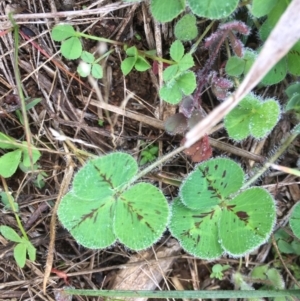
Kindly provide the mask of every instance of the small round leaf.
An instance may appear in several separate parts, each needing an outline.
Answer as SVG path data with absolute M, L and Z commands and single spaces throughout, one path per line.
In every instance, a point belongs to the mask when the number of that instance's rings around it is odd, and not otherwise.
M 92 67 L 91 73 L 93 77 L 97 79 L 101 79 L 103 76 L 103 69 L 101 65 L 97 64 L 93 64 Z
M 26 254 L 27 248 L 25 244 L 23 243 L 18 243 L 14 248 L 14 257 L 19 267 L 22 268 L 25 266 L 26 260 Z
M 173 42 L 170 48 L 170 55 L 173 60 L 177 62 L 179 62 L 183 56 L 184 54 L 184 48 L 182 42 L 178 40 L 177 40 Z
M 62 55 L 66 58 L 71 60 L 74 59 L 78 59 L 80 56 L 82 52 L 82 45 L 79 38 L 77 37 L 72 37 L 62 42 L 61 49 Z
M 56 41 L 62 41 L 75 35 L 76 33 L 76 32 L 72 26 L 67 24 L 61 24 L 53 27 L 51 35 L 53 40 Z
M 174 31 L 175 35 L 178 40 L 187 41 L 192 40 L 197 37 L 198 31 L 196 24 L 196 18 L 193 14 L 188 14 L 184 16 L 176 23 Z
M 185 0 L 170 0 L 166 1 L 156 0 L 152 0 L 150 5 L 150 9 L 153 16 L 157 21 L 162 22 L 168 22 L 175 18 L 176 17 L 184 10 L 185 6 Z
M 5 178 L 11 177 L 16 171 L 19 164 L 21 160 L 22 150 L 18 149 L 7 153 L 0 157 L 0 175 L 4 177 Z

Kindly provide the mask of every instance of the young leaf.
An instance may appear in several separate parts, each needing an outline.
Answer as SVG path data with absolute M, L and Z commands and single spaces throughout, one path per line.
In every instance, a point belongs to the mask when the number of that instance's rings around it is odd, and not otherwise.
M 160 22 L 168 22 L 172 20 L 176 17 L 184 10 L 185 6 L 185 0 L 172 0 L 166 1 L 156 0 L 152 0 L 150 5 L 150 9 L 152 14 L 155 19 Z
M 22 268 L 25 266 L 26 258 L 26 253 L 27 249 L 25 244 L 23 243 L 18 243 L 14 248 L 14 257 L 19 267 Z
M 195 74 L 191 71 L 187 71 L 179 76 L 176 80 L 176 83 L 185 95 L 189 95 L 193 93 L 196 88 L 196 79 Z
M 31 166 L 31 162 L 30 160 L 28 146 L 26 141 L 22 142 L 23 147 L 24 146 L 22 150 L 23 150 L 23 157 L 22 162 L 26 168 Z M 32 147 L 31 150 L 32 158 L 32 162 L 33 164 L 36 163 L 41 156 L 41 154 L 39 150 L 38 150 L 34 147 Z
M 1 132 L 0 133 L 0 148 L 5 149 L 14 149 L 18 147 L 16 144 L 17 144 L 16 140 L 8 136 Z
M 244 71 L 245 66 L 245 62 L 243 59 L 236 56 L 232 56 L 234 57 L 230 57 L 226 64 L 225 70 L 228 75 L 233 76 L 237 76 L 241 75 Z
M 173 60 L 177 62 L 179 62 L 183 56 L 184 54 L 184 48 L 182 42 L 181 42 L 178 40 L 177 40 L 173 42 L 170 48 L 170 55 Z
M 156 188 L 150 184 L 140 183 L 128 188 L 124 187 L 137 172 L 138 166 L 136 162 L 130 155 L 123 153 L 114 153 L 89 161 L 77 174 L 74 179 L 72 190 L 63 197 L 58 210 L 58 216 L 63 225 L 67 228 L 78 242 L 86 247 L 93 248 L 105 248 L 112 244 L 118 239 L 129 247 L 136 250 L 140 250 L 148 247 L 160 238 L 166 226 L 168 219 L 168 205 L 162 193 Z
M 75 36 L 76 32 L 72 26 L 67 24 L 61 24 L 53 27 L 51 34 L 53 40 L 56 41 L 62 41 L 68 38 Z
M 138 56 L 138 57 L 135 64 L 135 69 L 138 71 L 142 72 L 147 70 L 151 68 L 151 65 L 149 63 L 144 57 Z
M 81 58 L 84 62 L 92 64 L 94 62 L 95 58 L 93 54 L 89 52 L 85 51 L 82 51 L 81 56 Z
M 227 17 L 232 13 L 234 12 L 238 5 L 239 0 L 228 0 L 224 1 L 216 0 L 188 0 L 188 3 L 193 13 L 199 16 L 210 19 L 223 19 Z
M 31 261 L 35 261 L 36 257 L 36 249 L 32 244 L 32 243 L 24 238 L 23 241 L 24 244 L 26 245 L 27 251 L 29 258 Z
M 4 237 L 6 239 L 15 242 L 22 242 L 22 239 L 11 227 L 3 225 L 4 226 L 0 226 L 0 232 Z
M 136 60 L 136 58 L 134 57 L 129 57 L 125 59 L 124 59 L 121 64 L 121 68 L 122 72 L 124 75 L 125 76 L 130 73 L 130 72 L 133 68 L 135 64 Z
M 169 81 L 175 78 L 175 77 L 178 72 L 179 68 L 177 64 L 176 65 L 172 65 L 166 68 L 163 72 L 163 77 L 164 81 Z
M 293 210 L 292 215 L 291 215 L 289 223 L 290 223 L 290 226 L 295 236 L 300 239 L 300 202 L 298 202 L 295 206 Z
M 196 18 L 193 14 L 188 14 L 184 16 L 176 23 L 174 31 L 175 35 L 175 36 L 178 40 L 187 41 L 193 40 L 197 36 L 198 32 L 198 30 L 196 24 Z
M 182 98 L 182 94 L 181 90 L 176 83 L 176 82 L 177 81 L 173 80 L 164 85 L 159 91 L 160 98 L 167 102 L 171 104 L 178 104 Z
M 93 64 L 92 67 L 91 73 L 93 77 L 97 79 L 101 79 L 103 76 L 103 69 L 101 65 L 97 64 Z
M 7 153 L 0 157 L 0 175 L 4 177 L 5 178 L 11 177 L 15 172 L 21 160 L 22 151 L 19 148 L 18 150 L 12 151 Z
M 255 138 L 260 139 L 266 136 L 273 128 L 276 124 L 279 118 L 280 114 L 280 108 L 278 104 L 275 100 L 270 99 L 263 102 L 257 98 L 253 94 L 249 94 L 240 102 L 238 106 L 234 109 L 226 116 L 224 121 L 225 127 L 230 137 L 235 140 L 240 141 L 244 139 L 250 135 Z
M 79 38 L 77 37 L 72 37 L 62 42 L 61 47 L 61 51 L 63 56 L 68 59 L 72 60 L 73 59 L 78 59 L 80 56 L 82 52 L 82 45 Z
M 187 53 L 187 55 L 186 53 L 178 63 L 179 69 L 181 71 L 185 71 L 189 69 L 194 66 L 194 61 L 192 55 L 189 53 Z

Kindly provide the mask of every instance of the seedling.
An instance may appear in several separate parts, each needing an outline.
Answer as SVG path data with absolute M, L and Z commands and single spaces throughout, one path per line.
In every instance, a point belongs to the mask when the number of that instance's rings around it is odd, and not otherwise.
M 264 189 L 257 187 L 253 187 L 243 191 L 239 191 L 243 184 L 245 176 L 240 166 L 233 161 L 225 158 L 217 158 L 205 162 L 198 165 L 187 177 L 180 188 L 179 196 L 172 205 L 172 210 L 170 228 L 172 235 L 180 241 L 183 248 L 188 252 L 198 257 L 210 260 L 215 259 L 226 253 L 232 256 L 242 256 L 257 248 L 267 240 L 270 235 L 274 225 L 276 216 L 275 203 L 273 197 Z
M 22 268 L 25 266 L 26 258 L 26 254 L 28 254 L 30 260 L 35 261 L 36 255 L 36 249 L 26 237 L 20 237 L 11 227 L 5 226 L 0 226 L 0 232 L 3 236 L 6 239 L 17 243 L 14 248 L 14 257 L 19 267 Z
M 280 114 L 280 108 L 278 102 L 272 99 L 262 101 L 257 97 L 252 94 L 249 94 L 240 102 L 238 106 L 234 109 L 225 117 L 224 122 L 225 127 L 230 137 L 238 141 L 242 140 L 249 136 L 252 136 L 257 139 L 260 139 L 266 136 L 273 128 L 277 124 Z
M 31 164 L 28 147 L 26 142 L 21 143 L 10 137 L 0 132 L 0 148 L 5 149 L 14 149 L 0 157 L 0 175 L 6 178 L 11 177 L 16 171 L 18 167 L 21 163 L 26 167 L 30 167 Z M 36 148 L 32 147 L 31 151 L 32 155 L 32 162 L 35 163 L 40 158 L 41 154 Z
M 217 264 L 213 265 L 212 269 L 212 273 L 210 274 L 210 278 L 215 278 L 220 280 L 224 279 L 222 278 L 224 277 L 223 272 L 229 269 L 230 267 L 229 265 L 225 265 L 223 266 L 220 264 Z
M 169 210 L 167 202 L 163 194 L 154 186 L 150 184 L 141 182 L 134 185 L 128 184 L 134 181 L 138 168 L 136 161 L 130 155 L 123 153 L 113 153 L 108 155 L 95 159 L 89 161 L 76 175 L 73 182 L 73 187 L 71 191 L 62 198 L 58 211 L 58 216 L 63 225 L 68 229 L 77 241 L 85 247 L 94 248 L 105 248 L 113 244 L 118 240 L 129 248 L 135 250 L 139 250 L 144 249 L 150 246 L 160 238 L 166 227 L 169 216 Z
M 140 165 L 144 165 L 145 164 L 153 161 L 157 158 L 158 154 L 158 146 L 154 145 L 151 145 L 147 147 L 141 152 L 141 156 Z
M 129 74 L 132 69 L 134 68 L 138 71 L 145 71 L 151 68 L 151 66 L 147 60 L 145 58 L 143 54 L 139 53 L 138 49 L 134 46 L 130 47 L 131 48 L 126 49 L 126 53 L 128 56 L 121 64 L 121 69 L 124 75 L 125 75 Z
M 184 47 L 182 43 L 178 40 L 174 41 L 170 48 L 170 56 L 176 63 L 166 68 L 163 73 L 163 78 L 165 83 L 159 92 L 161 98 L 166 101 L 172 104 L 178 104 L 184 95 L 190 95 L 195 90 L 196 86 L 196 78 L 194 73 L 188 69 L 194 66 L 194 62 L 191 53 L 184 54 Z
M 83 77 L 86 77 L 91 74 L 94 78 L 99 79 L 101 79 L 103 76 L 103 70 L 101 66 L 97 62 L 99 61 L 95 59 L 94 55 L 86 51 L 81 52 L 81 56 L 82 62 L 78 65 L 77 70 L 78 74 Z

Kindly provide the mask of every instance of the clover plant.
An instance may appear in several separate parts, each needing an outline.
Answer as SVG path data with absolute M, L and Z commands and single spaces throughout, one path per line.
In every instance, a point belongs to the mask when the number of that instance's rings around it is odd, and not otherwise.
M 173 42 L 170 48 L 170 56 L 176 63 L 166 68 L 163 73 L 164 84 L 159 92 L 161 98 L 167 102 L 172 104 L 176 104 L 180 102 L 184 95 L 190 95 L 195 90 L 196 86 L 196 78 L 194 73 L 188 69 L 194 66 L 194 62 L 191 53 L 184 54 L 184 47 L 181 41 L 177 40 Z
M 0 148 L 5 149 L 10 149 L 13 151 L 10 151 L 0 157 L 0 175 L 6 178 L 11 177 L 16 171 L 19 166 L 30 167 L 31 165 L 30 157 L 28 147 L 26 142 L 19 142 L 13 138 L 6 135 L 0 132 Z M 36 148 L 32 147 L 31 149 L 32 157 L 32 163 L 35 163 L 40 158 L 41 154 Z
M 221 264 L 214 264 L 212 268 L 212 273 L 210 274 L 210 278 L 215 278 L 220 280 L 224 277 L 223 272 L 229 269 L 230 267 L 231 266 L 227 265 L 222 266 Z
M 117 240 L 129 248 L 135 250 L 139 250 L 144 249 L 150 246 L 160 238 L 166 227 L 169 217 L 169 209 L 168 204 L 164 196 L 160 190 L 151 184 L 140 182 L 133 185 L 128 185 L 128 182 L 132 181 L 138 170 L 138 166 L 135 160 L 129 154 L 117 152 L 91 160 L 77 173 L 74 179 L 72 190 L 63 197 L 59 206 L 58 212 L 58 216 L 61 222 L 71 233 L 77 241 L 85 247 L 94 248 L 105 248 L 115 243 Z
M 280 108 L 278 102 L 273 99 L 270 99 L 263 101 L 258 97 L 252 94 L 249 94 L 242 100 L 236 108 L 235 108 L 225 117 L 224 122 L 225 127 L 230 137 L 238 141 L 242 140 L 249 136 L 259 139 L 264 138 L 274 127 L 277 123 L 280 115 Z
M 26 255 L 27 253 L 30 259 L 30 260 L 35 261 L 36 255 L 36 249 L 28 239 L 28 238 L 24 237 L 20 237 L 11 227 L 2 225 L 4 226 L 0 226 L 0 232 L 3 236 L 4 238 L 13 242 L 17 243 L 14 247 L 14 257 L 19 267 L 23 268 L 25 265 L 26 259 Z
M 298 82 L 294 82 L 296 83 L 292 83 L 285 91 L 288 97 L 288 100 L 285 109 L 287 111 L 293 111 L 296 115 L 299 120 L 300 118 L 300 83 Z
M 194 170 L 187 177 L 180 188 L 179 196 L 172 205 L 172 210 L 170 226 L 170 230 L 173 236 L 179 240 L 183 248 L 188 252 L 198 257 L 210 260 L 218 258 L 225 253 L 235 257 L 244 255 L 257 248 L 268 239 L 272 231 L 275 221 L 276 216 L 275 203 L 273 198 L 265 189 L 258 187 L 253 187 L 246 190 L 240 191 L 244 181 L 245 176 L 240 166 L 232 160 L 225 158 L 215 158 L 207 161 L 196 166 Z

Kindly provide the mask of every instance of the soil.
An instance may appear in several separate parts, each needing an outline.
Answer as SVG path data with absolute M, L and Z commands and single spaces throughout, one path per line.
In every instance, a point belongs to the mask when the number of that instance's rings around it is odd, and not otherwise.
M 55 23 L 55 18 L 43 17 L 34 19 L 17 19 L 23 25 L 19 29 L 26 35 L 20 35 L 19 66 L 22 88 L 28 103 L 34 99 L 40 98 L 40 102 L 27 111 L 32 143 L 40 149 L 42 155 L 34 172 L 17 170 L 11 178 L 1 178 L 0 189 L 10 191 L 19 207 L 19 217 L 31 241 L 37 250 L 36 262 L 27 260 L 24 268 L 19 268 L 13 257 L 13 244 L 0 235 L 0 300 L 72 300 L 61 295 L 57 290 L 65 286 L 88 289 L 103 289 L 222 290 L 235 289 L 231 276 L 237 271 L 248 276 L 254 266 L 275 263 L 288 288 L 294 284 L 279 260 L 271 241 L 241 260 L 226 256 L 212 262 L 204 261 L 186 253 L 167 231 L 154 248 L 139 252 L 130 251 L 118 243 L 105 250 L 95 250 L 87 249 L 78 244 L 57 220 L 55 225 L 51 221 L 55 204 L 60 199 L 63 190 L 66 172 L 70 169 L 70 154 L 75 174 L 88 158 L 87 154 L 102 155 L 118 150 L 125 151 L 139 160 L 145 143 L 159 145 L 159 155 L 169 152 L 180 145 L 183 134 L 172 136 L 163 130 L 163 122 L 178 111 L 178 107 L 168 105 L 159 100 L 158 92 L 160 77 L 151 69 L 146 72 L 131 71 L 125 78 L 120 69 L 121 61 L 125 56 L 121 46 L 107 46 L 113 53 L 103 62 L 104 78 L 96 82 L 104 103 L 111 105 L 109 111 L 96 105 L 100 101 L 90 80 L 79 77 L 76 71 L 78 61 L 68 61 L 59 54 L 52 56 L 59 50 L 59 43 L 52 42 L 49 30 Z M 100 1 L 94 8 L 102 8 L 101 13 L 84 16 L 75 14 L 70 17 L 77 30 L 133 45 L 142 50 L 147 50 L 157 46 L 155 26 L 147 6 L 143 4 L 128 4 L 121 6 L 118 1 Z M 21 103 L 17 87 L 16 70 L 12 51 L 15 42 L 12 31 L 3 32 L 8 28 L 3 22 L 1 30 L 0 101 L 0 131 L 20 141 L 26 141 L 24 125 L 19 119 Z M 248 139 L 238 144 L 229 139 L 223 127 L 211 135 L 209 139 L 220 140 L 230 148 L 224 150 L 221 146 L 212 148 L 213 155 L 228 156 L 241 163 L 246 172 L 252 170 L 254 161 L 246 155 L 247 151 L 264 159 L 271 153 L 295 123 L 292 115 L 284 114 L 270 137 L 262 141 Z M 283 222 L 293 206 L 300 198 L 299 178 L 280 172 L 273 171 L 262 177 L 258 185 L 266 185 L 277 201 L 278 225 L 285 229 L 289 229 Z M 5 15 L 5 9 L 10 6 L 21 14 L 55 13 L 55 8 L 61 13 L 60 20 L 68 23 L 68 12 L 81 10 L 83 6 L 89 7 L 95 1 L 62 1 L 58 3 L 50 1 L 31 1 L 17 2 L 1 1 L 1 15 Z M 178 187 L 169 185 L 166 179 L 182 180 L 195 164 L 190 156 L 183 154 L 172 159 L 159 170 L 147 176 L 147 180 L 161 188 L 169 200 L 177 196 Z M 299 154 L 300 140 L 293 143 L 281 159 L 280 165 L 295 168 Z M 19 232 L 14 214 L 0 202 L 0 225 L 7 225 Z M 167 57 L 169 46 L 175 38 L 170 34 L 173 23 L 169 27 L 158 25 L 163 45 L 162 54 Z M 203 107 L 206 115 L 219 103 L 207 86 L 206 92 L 202 95 Z M 268 96 L 276 97 L 283 103 L 284 87 L 280 84 L 260 92 Z M 196 54 L 195 73 L 203 66 L 208 55 L 207 51 L 200 47 Z M 221 279 L 211 278 L 213 264 L 230 265 Z M 97 48 L 97 42 L 84 40 L 84 50 L 93 51 Z M 284 260 L 294 264 L 298 263 L 297 256 L 284 254 Z M 52 271 L 47 280 L 46 292 L 42 293 L 46 267 Z M 120 273 L 125 269 L 136 280 L 121 284 L 128 276 Z M 63 142 L 54 138 L 52 128 L 62 136 L 70 138 Z M 117 109 L 135 113 L 140 118 L 123 116 Z M 73 300 L 104 300 L 99 298 L 73 296 Z M 214 65 L 216 70 L 222 65 L 223 52 Z M 37 185 L 38 176 L 44 175 L 43 185 Z M 53 263 L 47 263 L 47 257 L 53 253 Z M 55 245 L 51 246 L 50 241 L 55 232 Z M 25 36 L 36 37 L 29 43 Z M 157 261 L 163 268 L 157 269 Z M 7 151 L 0 149 L 1 156 Z M 240 150 L 241 155 L 237 154 L 234 149 Z M 151 278 L 149 274 L 155 275 L 155 281 Z M 156 258 L 168 258 L 160 261 Z M 250 41 L 253 45 L 258 41 Z M 201 30 L 206 26 L 202 23 Z

